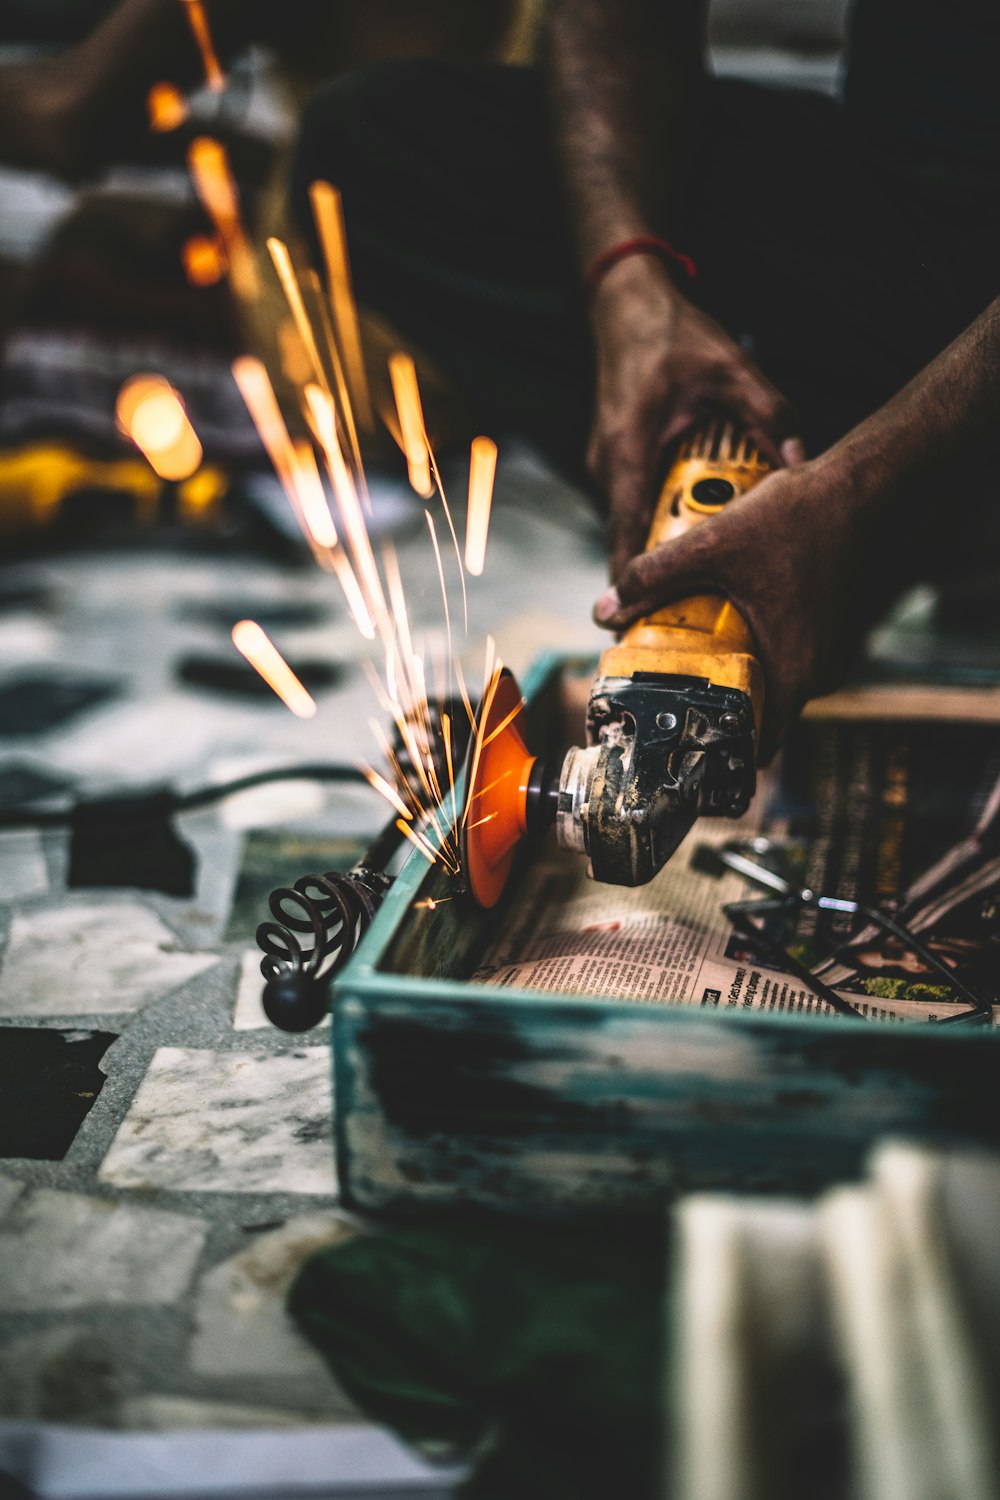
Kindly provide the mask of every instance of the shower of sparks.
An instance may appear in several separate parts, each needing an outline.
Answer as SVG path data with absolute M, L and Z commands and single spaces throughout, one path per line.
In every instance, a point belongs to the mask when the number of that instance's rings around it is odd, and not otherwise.
M 465 552 L 465 568 L 471 575 L 478 576 L 483 573 L 497 457 L 496 443 L 486 437 L 476 437 L 471 446 Z
M 428 499 L 433 493 L 434 487 L 431 479 L 429 454 L 419 390 L 414 362 L 409 355 L 397 352 L 389 357 L 388 365 L 411 486 L 421 498 Z
M 497 452 L 490 438 L 477 438 L 472 445 L 464 555 L 426 428 L 415 367 L 410 355 L 393 353 L 388 367 L 395 404 L 383 417 L 405 453 L 411 485 L 429 503 L 425 516 L 440 592 L 444 632 L 429 642 L 411 620 L 398 559 L 390 544 L 374 549 L 369 531 L 370 507 L 357 430 L 373 428 L 371 400 L 363 363 L 358 314 L 353 295 L 339 193 L 323 182 L 310 190 L 324 262 L 326 288 L 314 269 L 298 272 L 286 242 L 272 236 L 267 247 L 289 311 L 276 336 L 283 372 L 297 395 L 298 411 L 284 414 L 262 360 L 246 355 L 233 362 L 232 374 L 290 506 L 318 565 L 336 577 L 358 630 L 372 645 L 372 659 L 365 662 L 378 704 L 394 725 L 394 742 L 377 720 L 370 725 L 385 758 L 385 774 L 363 764 L 365 779 L 393 809 L 397 830 L 424 859 L 454 876 L 461 871 L 459 829 L 492 821 L 495 811 L 470 822 L 470 800 L 459 795 L 455 723 L 450 714 L 430 708 L 428 682 L 443 701 L 457 686 L 471 730 L 470 785 L 485 747 L 513 719 L 516 709 L 485 734 L 503 668 L 488 637 L 480 708 L 474 708 L 454 639 L 450 589 L 460 586 L 466 639 L 468 635 L 467 573 L 481 574 L 485 556 Z M 233 290 L 246 297 L 257 296 L 258 279 L 226 153 L 218 142 L 202 136 L 189 146 L 190 172 L 217 237 L 188 242 L 183 259 L 191 282 L 209 285 L 212 271 L 228 269 Z M 243 620 L 232 630 L 234 644 L 288 706 L 298 716 L 313 717 L 317 705 L 257 623 Z M 452 543 L 443 553 L 435 510 L 439 502 Z M 418 903 L 432 911 L 445 897 Z
M 315 701 L 259 625 L 251 620 L 242 620 L 233 627 L 231 634 L 234 645 L 296 717 L 311 718 L 318 712 Z
M 238 195 L 225 148 L 216 140 L 201 135 L 192 141 L 188 149 L 188 164 L 200 202 L 211 220 L 224 247 L 232 286 L 237 296 L 249 301 L 256 300 L 260 290 L 260 284 L 252 251 L 243 226 Z
M 221 92 L 225 86 L 225 78 L 213 42 L 207 17 L 201 0 L 183 0 L 184 6 L 194 39 L 201 56 L 207 87 L 216 92 Z

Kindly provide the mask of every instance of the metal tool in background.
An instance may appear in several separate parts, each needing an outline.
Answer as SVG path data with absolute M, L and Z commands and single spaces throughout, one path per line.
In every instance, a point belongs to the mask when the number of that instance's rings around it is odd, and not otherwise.
M 632 625 L 617 644 L 603 652 L 589 698 L 586 747 L 571 747 L 560 767 L 549 767 L 528 752 L 523 737 L 517 685 L 509 675 L 499 684 L 477 758 L 469 768 L 472 815 L 463 832 L 463 862 L 472 896 L 483 908 L 495 905 L 503 891 L 521 838 L 554 824 L 559 845 L 586 854 L 594 879 L 630 887 L 648 882 L 659 871 L 700 815 L 739 817 L 748 807 L 756 786 L 756 763 L 764 701 L 764 678 L 747 624 L 725 596 L 705 594 L 672 603 Z M 664 481 L 645 548 L 649 551 L 735 503 L 772 468 L 738 426 L 719 416 L 696 429 L 681 441 Z
M 977 993 L 901 920 L 885 911 L 855 900 L 822 894 L 802 885 L 784 859 L 781 842 L 760 835 L 749 841 L 737 841 L 721 846 L 702 844 L 696 849 L 692 867 L 717 876 L 726 868 L 771 892 L 769 896 L 726 903 L 722 909 L 736 930 L 749 940 L 763 957 L 794 976 L 838 1013 L 864 1020 L 862 1013 L 791 953 L 777 932 L 768 928 L 768 920 L 779 916 L 787 923 L 805 909 L 830 912 L 860 920 L 903 943 L 968 1005 L 969 1009 L 936 1020 L 933 1024 L 943 1025 L 960 1022 L 991 1023 L 993 1000 Z

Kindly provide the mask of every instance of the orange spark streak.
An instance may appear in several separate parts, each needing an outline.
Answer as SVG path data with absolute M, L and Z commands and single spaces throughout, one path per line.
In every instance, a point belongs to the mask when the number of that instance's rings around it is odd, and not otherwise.
M 338 544 L 337 533 L 330 513 L 312 446 L 303 438 L 292 444 L 294 481 L 309 539 L 320 549 L 334 549 Z
M 301 718 L 312 718 L 318 710 L 315 701 L 259 625 L 251 620 L 243 620 L 234 625 L 231 635 L 234 644 L 294 715 Z
M 368 640 L 375 640 L 376 630 L 354 572 L 342 549 L 339 546 L 330 553 L 330 562 L 341 586 L 350 612 L 361 634 Z
M 499 811 L 494 811 L 477 820 L 477 821 L 468 825 L 468 830 L 470 831 L 499 817 Z
M 361 768 L 366 778 L 372 786 L 376 790 L 407 820 L 411 820 L 413 815 L 403 802 L 394 788 L 376 770 L 364 764 Z
M 430 461 L 415 367 L 412 357 L 398 352 L 389 356 L 388 367 L 401 430 L 411 486 L 423 498 L 430 498 L 434 489 L 430 474 Z
M 347 375 L 361 424 L 370 432 L 375 427 L 363 355 L 359 320 L 352 284 L 340 193 L 329 182 L 317 181 L 310 186 L 309 196 L 326 268 L 330 300 L 335 328 L 344 357 Z
M 318 347 L 287 246 L 284 242 L 271 235 L 266 243 L 299 334 L 313 367 L 315 378 L 321 388 L 328 389 L 328 383 Z
M 478 767 L 483 748 L 485 729 L 502 671 L 502 664 L 498 661 L 494 662 L 495 650 L 493 638 L 488 635 L 487 640 L 485 680 L 487 684 L 483 696 L 478 727 L 475 734 L 466 797 L 466 805 L 463 811 L 462 827 L 465 827 L 471 807 L 471 799 L 468 794 L 468 789 L 475 785 Z
M 440 897 L 438 898 L 427 898 L 413 903 L 414 909 L 424 909 L 434 911 L 438 906 L 454 899 L 453 897 Z
M 500 735 L 507 726 L 517 715 L 524 705 L 526 700 L 522 697 L 516 707 L 509 712 L 484 740 L 484 748 Z
M 335 414 L 331 394 L 314 383 L 305 388 L 305 394 L 333 488 L 339 514 L 366 597 L 367 610 L 374 621 L 381 622 L 386 610 L 385 598 L 354 483 L 343 456 L 336 430 Z
M 465 681 L 460 660 L 456 659 L 454 663 L 456 677 L 458 682 L 460 694 L 473 735 L 478 733 L 477 717 L 473 708 Z
M 465 553 L 465 565 L 468 572 L 475 576 L 481 575 L 484 565 L 497 456 L 497 446 L 490 438 L 478 437 L 473 440 L 471 447 Z
M 225 88 L 225 78 L 214 46 L 208 21 L 201 0 L 184 0 L 185 9 L 197 47 L 200 52 L 208 87 L 217 93 Z
M 430 512 L 425 509 L 425 516 L 430 534 L 437 567 L 445 620 L 447 647 L 449 660 L 452 654 L 452 638 L 450 616 L 442 560 L 433 518 Z
M 468 600 L 461 553 L 451 512 L 444 489 L 439 469 L 433 452 L 428 442 L 427 447 L 429 459 L 435 485 L 439 494 L 451 537 L 457 562 L 463 601 L 464 626 L 466 635 L 468 635 Z
M 452 821 L 457 822 L 457 799 L 456 784 L 453 761 L 453 751 L 451 733 L 451 719 L 447 713 L 442 713 L 441 718 L 449 785 L 452 805 Z
M 216 140 L 202 136 L 192 141 L 188 149 L 187 159 L 198 196 L 205 211 L 212 220 L 225 249 L 233 288 L 242 297 L 252 301 L 259 295 L 260 285 L 252 251 L 243 229 L 238 196 L 225 148 Z
M 508 769 L 486 786 L 478 790 L 474 795 L 473 800 L 483 797 L 493 790 L 504 781 L 508 779 L 514 773 Z
M 294 450 L 267 372 L 262 362 L 254 356 L 240 356 L 231 364 L 232 374 L 251 415 L 263 445 L 294 509 L 298 512 L 298 498 L 294 482 L 295 460 Z
M 340 410 L 340 416 L 347 438 L 356 475 L 366 507 L 370 511 L 370 507 L 351 397 L 337 344 L 321 282 L 316 272 L 311 267 L 305 275 L 313 295 L 334 378 Z
M 433 865 L 439 858 L 453 874 L 458 874 L 458 869 L 453 860 L 444 858 L 441 853 L 437 852 L 421 834 L 401 819 L 396 819 L 396 826 L 424 856 Z

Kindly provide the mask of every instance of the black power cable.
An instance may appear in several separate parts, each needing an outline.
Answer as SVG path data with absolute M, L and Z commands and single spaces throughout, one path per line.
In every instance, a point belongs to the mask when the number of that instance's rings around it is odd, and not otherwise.
M 299 765 L 277 767 L 247 775 L 229 782 L 210 785 L 184 794 L 160 787 L 150 787 L 127 793 L 77 799 L 59 808 L 39 808 L 32 810 L 28 807 L 0 808 L 0 830 L 9 830 L 71 827 L 81 816 L 114 806 L 122 815 L 127 814 L 130 804 L 138 808 L 155 799 L 163 814 L 170 815 L 187 812 L 211 805 L 237 793 L 279 781 L 304 780 L 319 782 L 368 784 L 363 772 L 354 765 L 330 763 L 306 763 Z

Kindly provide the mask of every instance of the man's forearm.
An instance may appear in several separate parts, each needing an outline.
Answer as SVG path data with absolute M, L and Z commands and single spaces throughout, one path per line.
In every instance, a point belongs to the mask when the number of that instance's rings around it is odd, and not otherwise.
M 700 0 L 637 0 L 554 0 L 547 29 L 547 60 L 555 131 L 574 214 L 581 261 L 585 266 L 616 242 L 645 233 L 669 234 L 669 190 L 676 154 L 674 147 L 684 110 L 686 90 L 699 66 L 704 8 Z
M 942 476 L 979 459 L 989 444 L 995 444 L 1000 421 L 1000 301 L 999 297 L 955 340 L 891 400 L 830 449 L 829 458 L 857 478 L 859 495 L 882 497 L 885 506 L 892 510 L 895 499 L 938 490 Z

